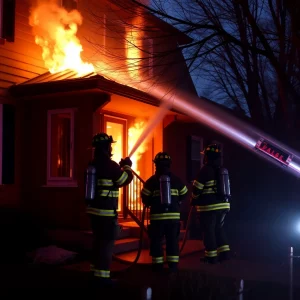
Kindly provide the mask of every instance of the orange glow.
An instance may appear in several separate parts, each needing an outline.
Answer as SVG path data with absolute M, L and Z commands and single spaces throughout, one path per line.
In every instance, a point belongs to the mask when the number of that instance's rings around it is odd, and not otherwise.
M 134 17 L 132 24 L 129 28 L 126 29 L 126 37 L 127 45 L 126 49 L 127 65 L 127 69 L 131 78 L 139 78 L 140 74 L 141 51 L 142 45 L 142 32 L 141 27 L 143 23 L 143 19 L 139 16 L 135 18 Z
M 128 143 L 129 153 L 133 147 L 146 126 L 146 122 L 143 120 L 138 120 L 140 121 L 136 121 L 134 125 L 128 129 Z M 138 169 L 138 162 L 141 157 L 141 156 L 147 149 L 147 140 L 145 140 L 139 147 L 135 153 L 131 156 L 132 163 L 132 169 L 139 175 L 140 175 L 140 171 Z
M 76 10 L 69 12 L 63 8 L 58 6 L 54 1 L 49 0 L 40 2 L 40 4 L 32 9 L 29 19 L 29 23 L 33 28 L 33 32 L 36 44 L 42 47 L 42 56 L 46 66 L 51 73 L 55 73 L 69 69 L 74 71 L 81 75 L 87 74 L 94 71 L 94 66 L 89 63 L 84 63 L 81 58 L 82 46 L 76 35 L 77 34 L 78 26 L 82 24 L 82 15 Z
M 129 154 L 131 150 L 142 133 L 144 129 L 146 126 L 146 121 L 144 120 L 136 120 L 136 121 L 133 126 L 128 129 L 128 152 Z M 130 158 L 132 162 L 132 169 L 140 176 L 140 172 L 138 166 L 138 162 L 145 151 L 147 151 L 148 147 L 147 142 L 148 144 L 148 140 L 147 139 L 143 141 L 143 142 Z M 129 210 L 134 208 L 140 210 L 141 208 L 141 202 L 137 201 L 140 196 L 140 190 L 137 184 L 133 187 L 134 189 L 134 193 L 130 196 L 132 197 L 131 202 L 129 206 Z

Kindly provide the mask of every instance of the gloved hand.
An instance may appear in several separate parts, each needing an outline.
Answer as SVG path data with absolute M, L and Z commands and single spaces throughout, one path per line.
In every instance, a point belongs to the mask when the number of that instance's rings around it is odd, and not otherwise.
M 121 159 L 121 161 L 119 163 L 120 167 L 122 167 L 126 165 L 130 167 L 132 166 L 132 162 L 129 157 L 125 157 L 127 158 Z

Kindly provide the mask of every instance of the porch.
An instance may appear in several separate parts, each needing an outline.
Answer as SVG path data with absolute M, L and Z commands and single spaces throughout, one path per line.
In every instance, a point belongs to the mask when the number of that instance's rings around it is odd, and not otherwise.
M 159 110 L 160 101 L 145 93 L 112 81 L 93 73 L 79 78 L 75 72 L 65 71 L 54 74 L 46 73 L 28 81 L 14 86 L 9 89 L 10 94 L 16 99 L 18 111 L 17 119 L 18 123 L 17 131 L 22 149 L 20 156 L 20 171 L 22 208 L 39 219 L 42 227 L 46 228 L 49 237 L 56 245 L 86 253 L 91 247 L 92 236 L 90 231 L 89 220 L 85 212 L 84 193 L 84 174 L 86 167 L 92 156 L 90 148 L 92 137 L 95 133 L 101 131 L 113 136 L 117 143 L 113 144 L 113 160 L 117 162 L 128 154 L 151 118 L 155 118 Z M 144 225 L 142 221 L 142 215 L 143 205 L 141 201 L 140 194 L 144 181 L 154 173 L 153 158 L 157 152 L 162 151 L 164 139 L 163 135 L 164 127 L 174 120 L 185 117 L 175 111 L 170 110 L 162 121 L 158 122 L 149 134 L 148 138 L 142 143 L 131 157 L 133 162 L 134 178 L 130 185 L 121 189 L 118 204 L 119 221 L 122 225 L 123 229 L 114 249 L 116 254 L 127 253 L 138 250 L 141 229 L 144 233 L 144 248 L 147 249 L 147 238 L 148 210 L 146 210 Z M 181 239 L 184 235 L 184 229 L 182 225 Z

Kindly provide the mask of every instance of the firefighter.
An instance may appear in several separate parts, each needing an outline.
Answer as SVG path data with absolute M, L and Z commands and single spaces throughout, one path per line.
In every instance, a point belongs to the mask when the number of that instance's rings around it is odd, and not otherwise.
M 129 184 L 133 180 L 133 175 L 131 169 L 132 163 L 129 157 L 121 160 L 119 164 L 112 160 L 112 148 L 111 144 L 114 143 L 113 138 L 105 133 L 98 133 L 93 137 L 92 144 L 94 151 L 94 156 L 92 161 L 89 165 L 86 174 L 86 193 L 85 197 L 87 205 L 87 214 L 89 215 L 93 234 L 93 241 L 91 265 L 91 272 L 93 275 L 93 281 L 96 287 L 111 285 L 110 268 L 114 243 L 120 230 L 118 223 L 117 209 L 119 193 L 119 188 Z
M 148 233 L 150 240 L 150 254 L 152 257 L 152 265 L 153 271 L 163 271 L 164 255 L 162 245 L 163 238 L 165 237 L 166 245 L 166 258 L 170 271 L 174 273 L 177 269 L 179 260 L 179 245 L 180 223 L 180 205 L 186 196 L 188 191 L 186 186 L 178 177 L 171 173 L 170 169 L 171 163 L 171 157 L 165 152 L 159 152 L 155 157 L 153 161 L 156 167 L 155 174 L 146 181 L 141 191 L 141 195 L 143 204 L 150 208 L 150 224 L 148 227 Z
M 205 253 L 204 262 L 207 263 L 214 264 L 218 262 L 222 262 L 229 259 L 230 248 L 228 242 L 224 229 L 224 224 L 225 218 L 230 209 L 230 202 L 229 204 L 230 192 L 228 174 L 227 169 L 221 167 L 221 147 L 217 144 L 209 144 L 202 153 L 204 156 L 204 165 L 200 170 L 197 176 L 193 182 L 191 204 L 196 207 L 196 208 L 199 213 L 200 221 L 203 231 L 203 240 L 205 248 Z

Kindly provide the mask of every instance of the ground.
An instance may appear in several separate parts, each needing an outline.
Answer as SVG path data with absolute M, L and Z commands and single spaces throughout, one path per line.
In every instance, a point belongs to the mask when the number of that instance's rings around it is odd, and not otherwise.
M 248 299 L 288 299 L 289 291 L 289 269 L 288 260 L 284 263 L 258 263 L 236 258 L 226 264 L 213 266 L 200 263 L 201 252 L 196 253 L 192 253 L 182 257 L 180 261 L 180 271 L 176 274 L 168 275 L 167 271 L 161 275 L 151 273 L 151 265 L 139 264 L 127 270 L 128 265 L 114 261 L 112 268 L 112 276 L 119 279 L 119 289 L 114 289 L 112 295 L 123 294 L 125 288 L 127 294 L 133 299 L 142 299 L 141 295 L 145 292 L 145 288 L 149 286 L 153 289 L 153 299 L 192 299 L 196 298 L 200 299 L 235 299 L 241 279 L 244 279 L 245 292 L 243 300 Z M 83 260 L 64 265 L 51 267 L 29 264 L 3 264 L 0 271 L 2 287 L 9 288 L 89 288 L 89 264 L 88 260 Z M 294 299 L 300 299 L 300 271 L 299 264 L 296 260 L 294 267 Z M 187 251 L 195 241 L 187 241 Z
M 237 299 L 238 286 L 243 278 L 245 289 L 243 300 L 251 299 L 288 299 L 292 300 L 289 296 L 289 250 L 291 245 L 295 247 L 295 255 L 300 255 L 299 246 L 300 236 L 296 236 L 295 240 L 290 239 L 280 228 L 273 230 L 266 226 L 253 223 L 249 225 L 233 223 L 227 229 L 230 239 L 230 244 L 235 257 L 225 265 L 206 265 L 201 263 L 200 258 L 203 254 L 203 246 L 202 241 L 188 240 L 182 254 L 187 254 L 180 258 L 179 272 L 171 276 L 164 274 L 159 276 L 151 272 L 151 265 L 145 264 L 139 264 L 129 269 L 127 265 L 114 261 L 112 268 L 113 277 L 118 278 L 120 282 L 119 288 L 114 290 L 115 294 L 119 292 L 124 297 L 124 288 L 128 290 L 126 295 L 135 294 L 139 300 L 146 287 L 151 286 L 153 290 L 153 299 Z M 7 224 L 0 227 L 2 239 L 0 255 L 1 260 L 0 277 L 1 287 L 12 288 L 89 288 L 89 262 L 83 255 L 71 263 L 58 266 L 37 265 L 25 263 L 21 256 L 17 259 L 18 250 L 24 246 L 24 242 L 28 240 L 25 233 L 33 233 L 32 228 L 24 228 L 24 221 L 22 226 L 13 227 Z M 294 258 L 294 300 L 300 299 L 300 259 Z M 147 262 L 148 250 L 141 254 L 140 262 Z M 135 252 L 128 256 L 129 260 L 134 261 Z M 32 239 L 36 241 L 37 232 Z M 9 235 L 7 228 L 11 229 Z

